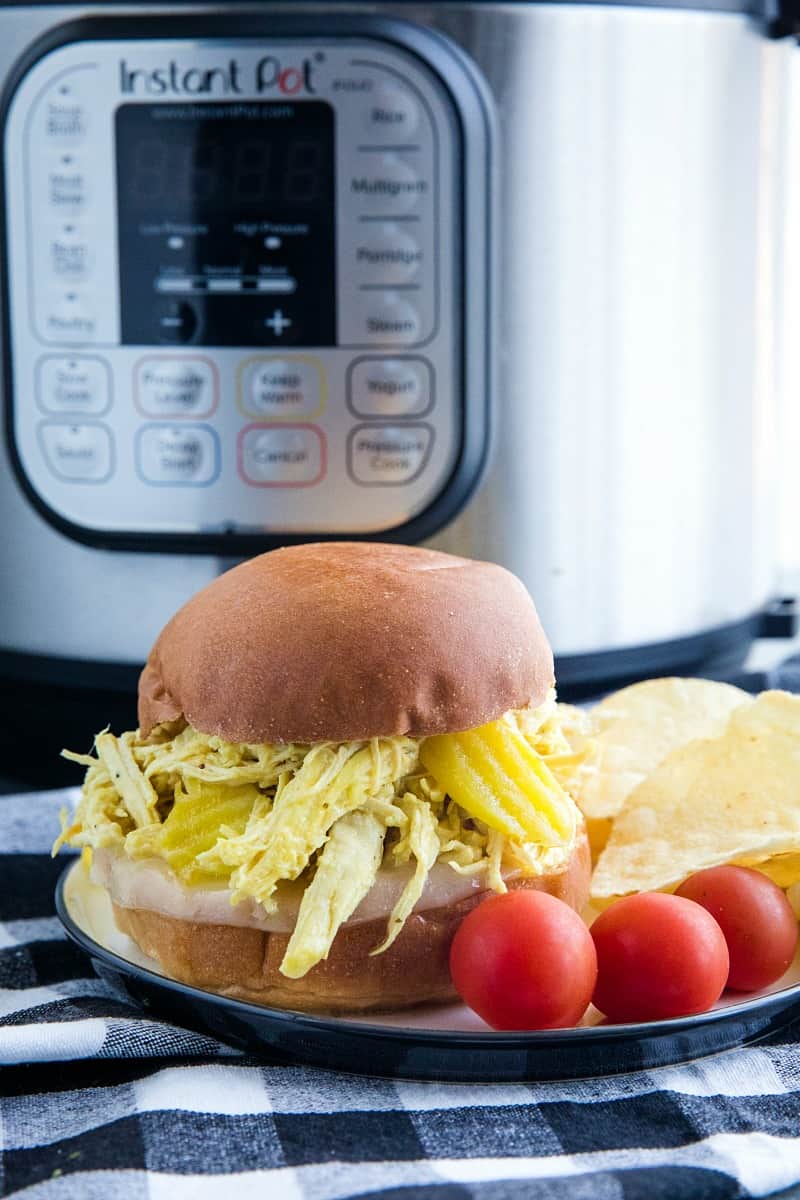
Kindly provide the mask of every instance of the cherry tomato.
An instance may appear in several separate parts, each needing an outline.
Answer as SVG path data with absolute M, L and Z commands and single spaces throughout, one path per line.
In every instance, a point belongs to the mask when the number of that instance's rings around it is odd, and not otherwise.
M 784 892 L 771 880 L 756 870 L 735 866 L 720 866 L 700 871 L 689 877 L 677 890 L 678 895 L 694 901 L 707 910 L 719 924 L 726 940 L 730 958 L 730 969 L 727 985 L 729 989 L 740 991 L 758 990 L 776 981 L 786 970 L 794 958 L 798 940 L 798 922 Z
M 544 892 L 521 890 L 491 897 L 470 912 L 457 931 L 450 951 L 450 970 L 456 988 L 465 1002 L 496 1030 L 541 1029 L 576 1025 L 589 1005 L 597 974 L 596 954 L 590 933 L 579 915 L 565 903 Z
M 658 893 L 643 893 L 624 898 L 614 903 L 595 920 L 591 928 L 598 959 L 598 977 L 593 1002 L 612 1022 L 657 1020 L 705 1011 L 713 1005 L 722 993 L 728 976 L 729 958 L 724 936 L 717 922 L 699 905 L 682 897 Z

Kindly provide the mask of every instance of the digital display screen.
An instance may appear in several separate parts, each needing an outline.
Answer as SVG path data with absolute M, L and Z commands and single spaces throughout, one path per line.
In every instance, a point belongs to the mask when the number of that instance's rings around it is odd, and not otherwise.
M 334 112 L 325 101 L 298 102 L 125 104 L 115 114 L 123 342 L 128 343 L 180 342 L 213 345 L 331 345 L 335 339 L 335 261 Z
M 199 210 L 243 213 L 252 208 L 262 211 L 264 205 L 310 206 L 322 198 L 329 203 L 325 187 L 326 143 L 319 137 L 298 136 L 291 128 L 275 126 L 268 131 L 252 130 L 237 123 L 237 129 L 212 125 L 190 139 L 149 135 L 149 130 L 133 142 L 129 171 L 130 201 L 140 212 L 151 213 L 165 205 L 179 205 L 194 216 Z

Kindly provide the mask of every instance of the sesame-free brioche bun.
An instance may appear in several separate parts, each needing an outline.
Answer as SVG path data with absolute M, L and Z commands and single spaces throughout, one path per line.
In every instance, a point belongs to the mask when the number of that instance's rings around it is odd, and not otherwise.
M 482 889 L 448 904 L 413 912 L 389 949 L 374 957 L 370 953 L 386 933 L 386 917 L 342 925 L 337 933 L 328 956 L 299 979 L 286 978 L 278 969 L 291 935 L 246 927 L 194 922 L 147 909 L 113 906 L 118 929 L 130 936 L 144 953 L 155 959 L 169 976 L 190 985 L 263 1005 L 313 1012 L 351 1012 L 402 1008 L 425 1003 L 440 1003 L 458 999 L 448 967 L 450 944 L 463 918 L 490 893 Z M 509 890 L 526 889 L 546 891 L 580 912 L 588 898 L 592 862 L 583 826 L 561 869 L 531 878 L 512 877 L 507 880 Z
M 199 731 L 237 742 L 351 741 L 380 736 L 420 736 L 475 728 L 511 709 L 540 705 L 554 680 L 552 653 L 527 590 L 517 578 L 502 567 L 421 548 L 385 544 L 333 542 L 278 549 L 232 568 L 192 598 L 167 624 L 152 649 L 139 683 L 139 724 L 145 737 L 159 723 L 183 719 Z

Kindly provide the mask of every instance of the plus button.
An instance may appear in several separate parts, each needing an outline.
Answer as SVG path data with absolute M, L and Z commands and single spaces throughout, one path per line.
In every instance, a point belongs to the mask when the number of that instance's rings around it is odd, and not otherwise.
M 264 320 L 264 324 L 271 329 L 277 337 L 282 336 L 283 332 L 291 326 L 292 322 L 290 318 L 285 317 L 281 309 L 276 309 L 270 318 Z

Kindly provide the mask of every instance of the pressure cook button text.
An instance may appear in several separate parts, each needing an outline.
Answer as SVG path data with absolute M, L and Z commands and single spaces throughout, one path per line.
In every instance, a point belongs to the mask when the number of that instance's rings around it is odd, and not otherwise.
M 111 402 L 111 380 L 108 365 L 99 358 L 83 356 L 51 356 L 40 360 L 37 370 L 37 397 L 40 407 L 47 412 L 62 414 L 85 414 L 98 415 L 107 410 Z
M 325 474 L 325 447 L 323 435 L 315 427 L 306 425 L 288 426 L 264 426 L 252 425 L 241 431 L 238 442 L 240 474 L 247 483 L 254 486 L 309 486 L 319 482 Z
M 151 356 L 141 359 L 136 365 L 134 375 L 134 393 L 137 407 L 148 416 L 168 418 L 184 416 L 208 416 L 215 410 L 217 402 L 216 370 L 209 360 L 197 357 L 185 358 L 172 358 L 161 356 Z
M 273 419 L 315 418 L 322 410 L 324 401 L 320 366 L 308 358 L 280 357 L 265 357 L 250 360 L 243 365 L 240 381 L 241 409 L 250 416 Z
M 348 402 L 352 411 L 362 417 L 395 417 L 418 416 L 428 411 L 433 403 L 430 365 L 422 358 L 365 358 L 355 362 L 351 368 L 348 383 Z
M 101 424 L 69 424 L 46 421 L 40 423 L 38 432 L 41 446 L 48 466 L 54 475 L 65 481 L 80 483 L 102 483 L 111 476 L 113 447 L 111 432 Z
M 142 479 L 149 484 L 167 486 L 202 486 L 210 484 L 219 473 L 220 450 L 218 437 L 212 429 L 203 425 L 185 425 L 177 426 L 147 425 L 140 430 L 136 439 L 136 465 Z
M 358 426 L 350 433 L 348 441 L 348 470 L 356 483 L 367 486 L 396 486 L 410 483 L 423 471 L 429 457 L 433 441 L 433 428 L 424 424 L 397 426 L 383 426 L 375 424 Z

